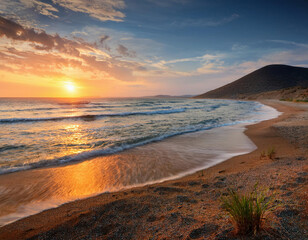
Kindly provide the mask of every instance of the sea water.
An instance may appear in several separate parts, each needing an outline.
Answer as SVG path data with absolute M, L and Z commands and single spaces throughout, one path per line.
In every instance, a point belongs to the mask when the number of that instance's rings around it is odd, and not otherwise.
M 60 99 L 23 99 L 1 98 L 0 103 L 0 174 L 48 166 L 55 166 L 74 161 L 83 161 L 98 156 L 111 154 L 153 142 L 159 141 L 176 135 L 243 123 L 251 123 L 270 118 L 270 114 L 275 114 L 272 110 L 257 102 L 246 101 L 188 99 Z

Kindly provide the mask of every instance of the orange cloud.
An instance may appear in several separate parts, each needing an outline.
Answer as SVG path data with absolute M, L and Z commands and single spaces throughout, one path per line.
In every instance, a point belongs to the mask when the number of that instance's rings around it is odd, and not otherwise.
M 57 34 L 54 35 L 48 34 L 44 31 L 24 27 L 13 21 L 0 16 L 0 69 L 3 73 L 8 72 L 16 74 L 16 79 L 11 76 L 4 78 L 6 82 L 21 82 L 17 79 L 24 79 L 17 76 L 18 74 L 23 76 L 27 75 L 31 75 L 33 79 L 41 77 L 41 81 L 56 82 L 65 77 L 76 79 L 85 85 L 89 85 L 89 90 L 94 81 L 109 82 L 105 85 L 118 85 L 130 85 L 128 84 L 121 84 L 121 82 L 134 81 L 138 81 L 138 76 L 137 78 L 133 71 L 146 71 L 142 64 L 134 61 L 126 61 L 116 56 L 114 57 L 100 49 L 96 43 L 91 44 L 77 38 L 72 40 L 61 37 Z M 121 49 L 123 55 L 130 55 L 133 53 L 123 46 Z M 31 82 L 31 78 L 27 80 Z
M 89 14 L 92 17 L 98 19 L 102 21 L 122 21 L 122 20 L 125 16 L 125 14 L 120 11 L 116 10 L 117 9 L 123 9 L 125 6 L 124 0 L 116 0 L 108 1 L 96 0 L 92 0 L 90 5 L 87 1 L 81 0 L 53 0 L 53 3 L 57 4 L 61 6 L 69 9 L 76 12 L 80 12 Z

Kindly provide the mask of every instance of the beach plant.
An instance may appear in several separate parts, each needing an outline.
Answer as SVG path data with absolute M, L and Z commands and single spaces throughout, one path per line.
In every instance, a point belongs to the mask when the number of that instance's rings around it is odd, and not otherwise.
M 296 102 L 308 102 L 308 99 L 297 99 Z
M 265 191 L 261 191 L 257 189 L 257 183 L 253 189 L 250 193 L 242 194 L 232 189 L 229 189 L 229 195 L 221 198 L 222 203 L 222 207 L 231 217 L 236 227 L 237 234 L 242 235 L 248 235 L 255 234 L 261 229 L 261 225 L 265 214 L 270 210 L 271 197 L 266 196 Z
M 262 159 L 266 157 L 266 154 L 264 150 L 260 153 L 260 159 Z
M 268 149 L 267 154 L 267 155 L 269 159 L 273 159 L 276 153 L 275 147 L 272 147 Z

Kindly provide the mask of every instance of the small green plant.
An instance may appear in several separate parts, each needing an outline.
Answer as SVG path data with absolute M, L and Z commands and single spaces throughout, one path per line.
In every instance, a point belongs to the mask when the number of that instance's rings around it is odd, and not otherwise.
M 293 100 L 293 98 L 281 98 L 280 101 L 287 101 L 292 102 Z
M 260 159 L 262 159 L 266 157 L 266 154 L 264 150 L 260 153 Z
M 267 157 L 268 158 L 273 160 L 275 156 L 276 152 L 275 147 L 269 147 L 267 151 L 263 150 L 260 154 L 260 159 L 263 159 Z
M 269 148 L 267 152 L 267 156 L 269 159 L 273 159 L 276 153 L 275 147 L 270 147 L 272 148 Z
M 237 232 L 240 235 L 245 235 L 256 234 L 260 230 L 262 221 L 265 214 L 269 209 L 269 205 L 271 201 L 271 198 L 266 196 L 264 191 L 257 191 L 257 183 L 252 192 L 247 194 L 241 194 L 234 190 L 229 189 L 229 195 L 225 197 L 222 197 L 222 206 L 225 211 L 231 216 L 236 226 Z
M 308 102 L 308 99 L 297 99 L 296 102 Z

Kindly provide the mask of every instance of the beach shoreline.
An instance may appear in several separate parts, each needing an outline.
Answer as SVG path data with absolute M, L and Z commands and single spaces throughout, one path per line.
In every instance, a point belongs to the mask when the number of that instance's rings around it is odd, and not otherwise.
M 256 122 L 276 117 L 279 113 L 275 109 L 253 102 L 248 104 L 258 109 L 255 113 L 240 120 L 223 124 L 214 125 L 203 130 L 197 129 L 192 132 L 181 134 L 158 141 L 128 149 L 119 153 L 105 155 L 81 161 L 63 163 L 59 165 L 29 169 L 25 171 L 18 171 L 8 174 L 0 174 L 0 227 L 51 208 L 55 208 L 66 203 L 99 195 L 105 192 L 118 192 L 122 190 L 163 182 L 180 178 L 210 167 L 235 156 L 249 153 L 257 148 L 244 133 L 245 127 Z M 241 108 L 242 104 L 237 105 Z
M 305 112 L 299 105 L 286 104 L 276 101 L 261 101 L 261 103 L 272 107 L 283 113 L 279 117 L 248 126 L 245 133 L 256 145 L 257 149 L 248 154 L 237 156 L 211 167 L 181 178 L 151 185 L 124 190 L 119 192 L 107 193 L 65 204 L 57 208 L 44 211 L 40 213 L 20 220 L 0 228 L 0 238 L 7 239 L 22 239 L 38 236 L 45 238 L 52 238 L 49 236 L 60 236 L 64 238 L 75 236 L 80 229 L 75 228 L 82 222 L 82 231 L 80 236 L 89 236 L 93 233 L 93 229 L 90 225 L 100 225 L 101 233 L 96 230 L 94 232 L 104 239 L 113 236 L 133 236 L 140 238 L 154 234 L 157 238 L 170 237 L 171 231 L 155 231 L 154 222 L 158 226 L 169 221 L 169 225 L 174 229 L 181 229 L 178 234 L 184 238 L 191 234 L 193 230 L 208 222 L 216 222 L 210 218 L 219 212 L 219 193 L 229 186 L 228 179 L 236 178 L 236 174 L 252 176 L 251 171 L 255 173 L 256 169 L 273 164 L 273 159 L 260 159 L 260 152 L 274 146 L 279 159 L 299 158 L 301 157 L 306 159 L 295 163 L 304 165 L 302 166 L 294 166 L 294 169 L 303 169 L 307 158 L 307 151 L 291 144 L 288 137 L 279 135 L 273 126 L 287 120 L 295 115 Z M 125 232 L 121 232 L 122 225 L 102 223 L 93 217 L 98 212 L 107 219 L 111 215 L 117 214 L 115 209 L 119 209 L 119 218 L 129 217 L 127 211 L 131 210 L 130 222 L 126 224 L 132 227 L 138 224 L 148 229 L 152 227 L 154 229 L 143 232 L 138 228 L 134 231 L 129 228 Z M 208 216 L 197 215 L 200 209 L 207 209 Z M 218 205 L 216 209 L 209 210 L 206 204 Z M 218 219 L 215 226 L 219 226 L 219 222 L 227 223 L 227 219 Z M 218 228 L 214 226 L 215 231 L 209 232 L 209 236 L 217 234 Z M 150 205 L 152 201 L 157 202 L 155 206 Z M 64 234 L 61 229 L 69 229 Z M 247 189 L 254 181 L 250 180 Z M 106 208 L 111 209 L 112 213 L 108 212 Z

